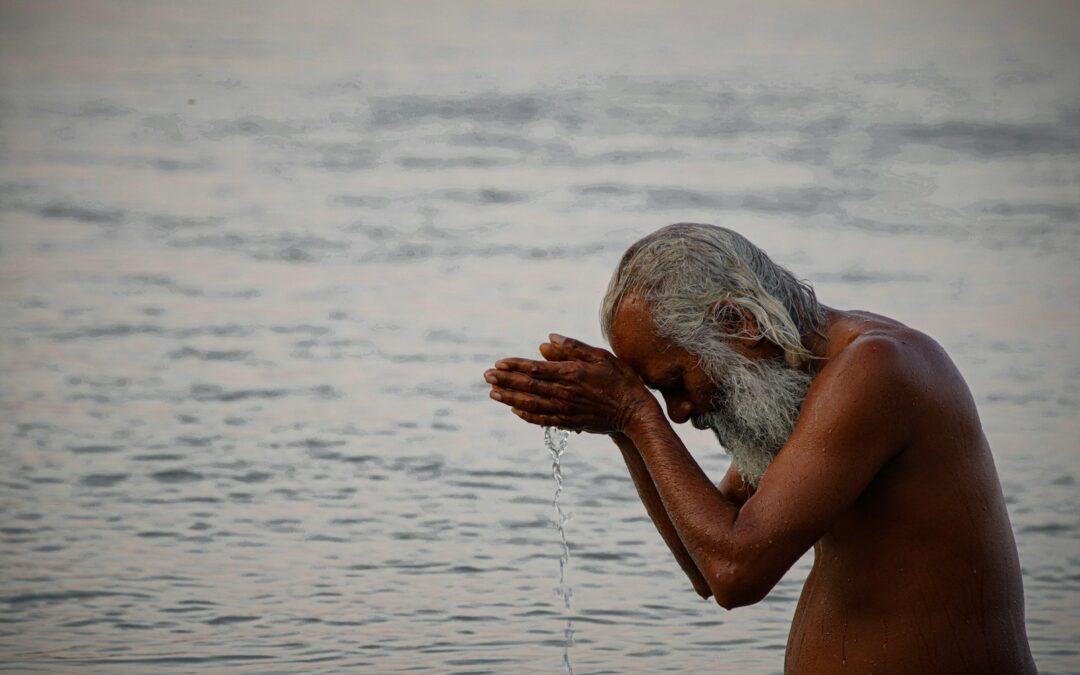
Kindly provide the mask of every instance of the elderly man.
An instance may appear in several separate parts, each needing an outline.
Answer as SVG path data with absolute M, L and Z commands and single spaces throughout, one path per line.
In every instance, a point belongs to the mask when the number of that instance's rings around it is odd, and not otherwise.
M 629 247 L 616 270 L 602 304 L 601 323 L 614 353 L 556 335 L 539 347 L 545 361 L 506 357 L 485 373 L 492 395 L 526 422 L 609 435 L 621 451 L 644 506 L 696 591 L 728 609 L 759 602 L 808 548 L 814 547 L 815 561 L 796 610 L 787 646 L 787 673 L 1034 673 L 1026 633 L 1021 575 L 1015 544 L 993 460 L 969 389 L 943 349 L 927 336 L 884 316 L 820 305 L 811 289 L 736 232 L 705 224 L 678 224 L 661 229 Z M 718 487 L 709 480 L 675 433 L 648 387 L 662 394 L 670 421 L 712 429 L 732 457 L 731 467 Z

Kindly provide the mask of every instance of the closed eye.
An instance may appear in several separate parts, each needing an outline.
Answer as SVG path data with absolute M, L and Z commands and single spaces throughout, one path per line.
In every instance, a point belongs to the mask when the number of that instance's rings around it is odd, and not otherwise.
M 660 382 L 656 383 L 655 389 L 661 392 L 674 392 L 681 391 L 683 387 L 683 383 L 681 378 L 676 376 L 676 377 L 666 379 Z

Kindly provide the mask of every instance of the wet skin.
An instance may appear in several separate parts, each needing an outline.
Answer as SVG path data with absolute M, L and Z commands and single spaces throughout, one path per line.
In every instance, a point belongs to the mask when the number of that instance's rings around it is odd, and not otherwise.
M 810 341 L 813 380 L 794 431 L 754 490 L 731 469 L 717 487 L 709 480 L 677 436 L 647 386 L 660 390 L 673 423 L 709 411 L 716 392 L 694 356 L 656 336 L 647 306 L 631 296 L 621 304 L 610 331 L 613 353 L 555 335 L 540 348 L 545 361 L 507 358 L 485 373 L 494 397 L 527 422 L 610 435 L 621 452 L 648 513 L 697 592 L 728 609 L 759 602 L 807 549 L 814 547 L 816 561 L 803 589 L 790 632 L 785 663 L 787 673 L 1035 673 L 1025 631 L 1022 585 L 1018 557 L 994 464 L 969 389 L 944 351 L 931 338 L 887 318 L 863 312 L 828 310 L 827 338 Z M 749 358 L 779 358 L 779 349 L 765 341 L 734 340 L 733 347 Z

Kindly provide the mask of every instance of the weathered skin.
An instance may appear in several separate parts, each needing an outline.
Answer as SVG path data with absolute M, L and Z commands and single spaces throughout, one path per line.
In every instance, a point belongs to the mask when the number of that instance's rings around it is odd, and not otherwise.
M 622 302 L 613 322 L 611 341 L 615 354 L 555 335 L 540 348 L 545 360 L 503 359 L 484 375 L 493 386 L 492 395 L 528 422 L 611 435 L 623 455 L 646 509 L 696 590 L 728 609 L 759 602 L 811 545 L 816 558 L 799 602 L 787 644 L 786 673 L 1035 673 L 1025 631 L 1022 584 L 1016 548 L 991 454 L 967 385 L 944 351 L 929 337 L 889 319 L 864 312 L 828 310 L 827 339 L 814 339 L 807 345 L 817 358 L 809 368 L 814 377 L 795 429 L 754 491 L 733 470 L 715 487 L 685 448 L 645 386 L 660 390 L 673 423 L 709 411 L 716 393 L 693 355 L 656 336 L 646 304 L 631 296 Z M 765 341 L 735 340 L 732 346 L 750 358 L 779 358 L 779 349 Z

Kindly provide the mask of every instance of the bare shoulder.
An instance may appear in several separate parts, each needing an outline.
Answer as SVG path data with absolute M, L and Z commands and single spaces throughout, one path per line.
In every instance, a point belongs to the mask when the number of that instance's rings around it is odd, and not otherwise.
M 855 319 L 840 344 L 830 351 L 829 365 L 834 365 L 844 369 L 856 369 L 881 376 L 887 376 L 889 381 L 896 385 L 908 384 L 921 381 L 934 370 L 944 367 L 951 371 L 955 369 L 943 348 L 930 336 L 890 318 L 866 312 L 851 312 Z
M 864 312 L 852 312 L 849 324 L 830 348 L 828 360 L 814 379 L 803 409 L 810 421 L 819 416 L 823 419 L 837 415 L 859 418 L 883 432 L 891 428 L 905 436 L 917 426 L 912 424 L 912 418 L 923 418 L 929 408 L 947 399 L 955 402 L 957 393 L 967 397 L 966 385 L 942 347 L 929 336 L 892 319 Z
M 898 390 L 914 383 L 912 379 L 924 367 L 932 350 L 931 346 L 898 330 L 871 330 L 858 334 L 831 352 L 826 363 L 814 379 L 814 389 L 830 389 L 839 387 L 851 393 L 852 388 L 884 392 Z
M 851 312 L 853 328 L 846 334 L 843 342 L 834 346 L 828 362 L 815 379 L 813 389 L 829 391 L 828 399 L 840 398 L 839 389 L 857 395 L 845 397 L 850 404 L 862 399 L 876 400 L 878 406 L 886 410 L 909 429 L 922 428 L 948 417 L 953 423 L 962 420 L 965 427 L 981 427 L 973 397 L 959 370 L 941 345 L 928 335 L 889 318 L 865 312 Z

